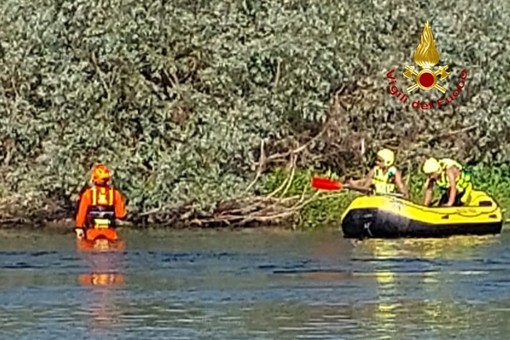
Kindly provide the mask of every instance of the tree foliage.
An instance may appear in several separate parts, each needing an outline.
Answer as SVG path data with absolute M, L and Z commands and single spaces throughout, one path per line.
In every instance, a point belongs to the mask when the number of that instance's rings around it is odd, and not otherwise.
M 4 0 L 0 6 L 0 157 L 2 172 L 2 197 L 40 208 L 47 197 L 69 206 L 73 196 L 86 181 L 91 164 L 103 161 L 115 170 L 115 183 L 129 199 L 131 212 L 140 213 L 156 209 L 173 209 L 191 203 L 204 210 L 219 201 L 241 195 L 252 180 L 262 153 L 268 154 L 266 165 L 287 158 L 278 156 L 305 143 L 318 134 L 296 163 L 300 166 L 332 167 L 343 172 L 364 164 L 359 152 L 362 139 L 371 153 L 382 145 L 398 149 L 401 162 L 420 163 L 424 155 L 453 156 L 465 162 L 500 162 L 509 158 L 509 93 L 506 87 L 509 66 L 509 4 L 502 0 L 483 3 L 468 1 L 345 1 L 319 0 L 278 2 L 263 0 L 204 1 L 64 0 Z M 388 93 L 387 71 L 395 68 L 401 90 L 410 85 L 402 75 L 405 64 L 413 65 L 412 57 L 427 19 L 431 24 L 442 65 L 449 65 L 448 91 L 452 90 L 462 68 L 468 70 L 467 84 L 452 106 L 428 111 L 416 110 L 402 104 Z M 435 99 L 439 92 L 410 94 L 411 99 Z M 262 140 L 267 148 L 259 152 Z

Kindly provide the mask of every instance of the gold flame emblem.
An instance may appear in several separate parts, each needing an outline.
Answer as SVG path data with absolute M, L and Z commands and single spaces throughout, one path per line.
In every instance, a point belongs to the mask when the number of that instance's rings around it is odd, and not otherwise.
M 435 46 L 435 42 L 429 22 L 427 21 L 421 36 L 420 43 L 416 49 L 414 55 L 414 60 L 416 64 L 422 68 L 422 70 L 417 71 L 412 67 L 406 65 L 406 71 L 402 74 L 408 79 L 415 82 L 415 84 L 407 88 L 407 92 L 411 92 L 418 88 L 428 91 L 434 88 L 445 94 L 446 90 L 444 87 L 438 84 L 438 76 L 442 80 L 446 79 L 450 74 L 447 72 L 448 66 L 443 66 L 434 71 L 433 67 L 439 63 L 439 54 Z

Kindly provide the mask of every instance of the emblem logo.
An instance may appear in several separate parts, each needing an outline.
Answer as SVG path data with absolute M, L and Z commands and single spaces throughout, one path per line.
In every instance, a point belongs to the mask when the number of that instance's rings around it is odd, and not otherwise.
M 438 78 L 439 76 L 441 81 L 446 79 L 449 75 L 447 71 L 448 67 L 447 65 L 439 67 L 436 71 L 432 68 L 439 63 L 439 54 L 436 48 L 431 26 L 427 20 L 421 36 L 420 44 L 419 44 L 414 53 L 414 62 L 423 69 L 417 72 L 414 68 L 406 65 L 406 71 L 402 74 L 408 79 L 415 82 L 415 84 L 408 87 L 407 90 L 409 93 L 418 88 L 427 91 L 434 88 L 445 94 L 446 90 L 444 87 L 438 84 Z
M 424 91 L 429 91 L 434 89 L 447 96 L 432 101 L 428 100 L 415 100 L 410 102 L 410 106 L 416 109 L 429 110 L 435 108 L 440 109 L 445 106 L 450 105 L 460 96 L 467 80 L 468 73 L 466 69 L 461 70 L 456 86 L 450 93 L 446 94 L 447 89 L 440 83 L 446 80 L 451 75 L 448 71 L 448 65 L 435 67 L 439 62 L 440 56 L 435 44 L 435 41 L 429 21 L 427 21 L 421 35 L 420 42 L 414 52 L 413 59 L 419 70 L 406 64 L 403 76 L 414 83 L 408 87 L 406 93 L 396 85 L 397 79 L 394 74 L 395 70 L 393 69 L 386 74 L 386 78 L 389 80 L 388 93 L 406 105 L 411 98 L 407 95 L 419 88 Z

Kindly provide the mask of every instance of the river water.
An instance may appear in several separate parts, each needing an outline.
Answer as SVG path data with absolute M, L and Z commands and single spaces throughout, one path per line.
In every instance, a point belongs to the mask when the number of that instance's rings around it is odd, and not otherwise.
M 0 233 L 0 339 L 451 339 L 507 339 L 510 329 L 510 233 L 486 237 L 459 237 L 432 240 L 374 240 L 359 242 L 344 240 L 338 231 L 306 232 L 247 230 L 243 231 L 153 231 L 149 232 L 121 231 L 126 242 L 124 250 L 96 251 L 78 250 L 72 234 L 60 235 L 25 231 Z

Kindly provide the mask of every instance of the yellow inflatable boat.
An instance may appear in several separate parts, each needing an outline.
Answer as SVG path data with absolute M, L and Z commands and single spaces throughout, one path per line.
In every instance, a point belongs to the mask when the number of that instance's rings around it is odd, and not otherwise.
M 446 237 L 456 235 L 474 235 L 497 234 L 501 232 L 503 223 L 503 215 L 501 209 L 495 200 L 486 193 L 479 191 L 472 191 L 469 206 L 459 207 L 426 207 L 401 198 L 380 195 L 366 196 L 361 196 L 353 200 L 342 216 L 341 227 L 345 238 L 389 238 L 412 237 Z

